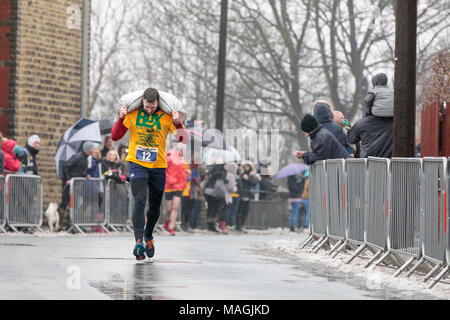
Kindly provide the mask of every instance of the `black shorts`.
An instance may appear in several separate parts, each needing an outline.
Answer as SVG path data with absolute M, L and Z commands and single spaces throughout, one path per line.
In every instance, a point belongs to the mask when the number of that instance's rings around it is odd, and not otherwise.
M 165 199 L 169 201 L 174 199 L 172 198 L 175 196 L 176 196 L 181 198 L 182 194 L 182 191 L 172 191 L 170 192 L 165 192 Z

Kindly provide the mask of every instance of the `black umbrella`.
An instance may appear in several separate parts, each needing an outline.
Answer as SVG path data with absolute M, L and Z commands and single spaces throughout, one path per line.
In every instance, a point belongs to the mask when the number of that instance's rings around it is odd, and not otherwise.
M 66 161 L 70 159 L 73 155 L 80 151 L 84 142 L 89 141 L 98 143 L 102 142 L 101 136 L 99 128 L 99 123 L 95 121 L 90 120 L 82 118 L 73 125 L 73 126 L 66 130 L 59 143 L 55 156 L 55 160 L 58 176 L 60 178 L 62 178 L 62 164 Z
M 111 134 L 111 131 L 114 125 L 114 123 L 112 119 L 103 119 L 96 121 L 99 122 L 100 131 L 101 135 L 110 134 Z

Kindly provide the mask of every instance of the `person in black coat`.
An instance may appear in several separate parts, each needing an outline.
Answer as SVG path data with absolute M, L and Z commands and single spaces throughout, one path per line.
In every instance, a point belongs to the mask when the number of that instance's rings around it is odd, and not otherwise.
M 26 168 L 24 168 L 24 174 L 38 175 L 37 160 L 37 155 L 39 152 L 40 144 L 40 140 L 39 136 L 35 135 L 33 135 L 28 138 L 27 143 L 24 149 L 27 156 L 26 159 L 26 163 L 25 161 L 22 165 Z
M 60 214 L 60 218 L 62 230 L 67 229 L 69 223 L 68 218 L 68 213 L 64 212 L 70 200 L 70 183 L 72 178 L 79 177 L 88 177 L 88 157 L 93 154 L 99 151 L 100 145 L 89 141 L 84 143 L 82 147 L 82 151 L 72 156 L 68 161 L 63 164 L 62 169 L 62 196 L 61 201 L 58 207 L 58 211 Z
M 224 164 L 214 164 L 211 168 L 208 173 L 207 179 L 204 190 L 204 195 L 208 205 L 207 212 L 207 227 L 208 231 L 216 232 L 220 232 L 216 226 L 216 217 L 222 215 L 226 207 L 225 198 L 215 193 L 215 187 L 216 181 L 221 180 L 226 184 L 227 182 L 226 178 L 227 174 Z
M 311 165 L 320 160 L 335 159 L 345 159 L 351 156 L 331 132 L 319 125 L 318 122 L 314 116 L 310 114 L 306 114 L 301 123 L 301 128 L 310 138 L 310 146 L 312 150 L 311 152 L 303 151 L 295 151 L 295 157 L 304 161 L 307 165 Z
M 393 117 L 379 117 L 372 114 L 372 105 L 368 103 L 367 108 L 366 116 L 358 120 L 347 133 L 347 139 L 349 143 L 356 143 L 361 142 L 361 158 L 366 158 L 370 156 L 376 157 L 391 158 L 392 156 L 393 130 Z
M 240 198 L 238 210 L 236 216 L 236 231 L 242 232 L 246 232 L 243 227 L 245 223 L 250 207 L 250 201 L 252 197 L 251 188 L 257 185 L 258 181 L 258 177 L 251 162 L 245 162 L 242 166 L 240 173 L 240 177 L 239 190 Z

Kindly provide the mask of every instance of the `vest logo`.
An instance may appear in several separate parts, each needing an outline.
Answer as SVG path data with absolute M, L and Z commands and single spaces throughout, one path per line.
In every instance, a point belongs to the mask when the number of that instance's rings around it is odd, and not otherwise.
M 150 115 L 146 113 L 141 110 L 139 110 L 136 121 L 136 125 L 142 126 L 154 129 L 156 125 L 156 129 L 160 130 L 161 129 L 161 125 L 160 120 L 164 113 L 162 113 L 159 115 L 155 113 L 151 115 Z

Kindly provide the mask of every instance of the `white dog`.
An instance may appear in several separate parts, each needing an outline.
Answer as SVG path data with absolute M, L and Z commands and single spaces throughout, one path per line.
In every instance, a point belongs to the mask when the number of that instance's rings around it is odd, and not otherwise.
M 50 202 L 45 214 L 48 220 L 48 224 L 50 229 L 50 232 L 59 231 L 60 228 L 59 223 L 59 214 L 57 210 L 58 206 L 58 204 L 53 202 Z

